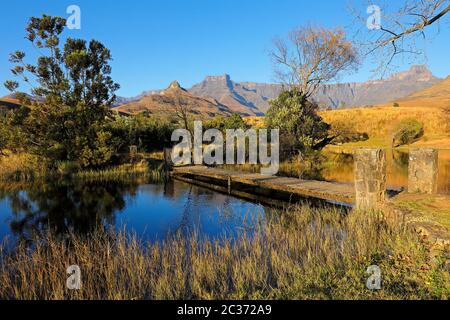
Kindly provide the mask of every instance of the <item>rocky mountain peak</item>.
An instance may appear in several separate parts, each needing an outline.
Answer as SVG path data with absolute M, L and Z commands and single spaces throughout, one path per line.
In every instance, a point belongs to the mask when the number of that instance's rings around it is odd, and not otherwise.
M 209 82 L 227 82 L 231 81 L 231 79 L 230 75 L 226 74 L 219 76 L 206 76 L 204 81 Z
M 234 84 L 232 80 L 231 79 L 230 75 L 226 74 L 219 76 L 206 76 L 203 82 L 202 82 L 204 87 L 227 87 L 231 89 L 233 88 Z
M 169 86 L 168 89 L 181 89 L 181 86 L 178 81 L 174 80 L 176 81 L 172 81 Z
M 177 94 L 183 92 L 187 92 L 179 83 L 178 81 L 172 81 L 168 87 L 164 90 L 159 93 L 163 95 L 168 94 Z
M 426 65 L 412 65 L 409 70 L 402 72 L 397 73 L 391 76 L 388 80 L 393 81 L 405 80 L 424 81 L 428 81 L 436 79 L 432 73 L 428 68 Z

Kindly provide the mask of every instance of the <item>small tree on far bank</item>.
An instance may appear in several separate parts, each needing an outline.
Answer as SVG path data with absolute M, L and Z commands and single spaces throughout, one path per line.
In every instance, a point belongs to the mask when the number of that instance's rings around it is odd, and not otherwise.
M 20 138 L 16 142 L 27 152 L 37 155 L 54 163 L 58 161 L 73 161 L 84 167 L 100 166 L 108 162 L 114 153 L 111 143 L 111 134 L 103 127 L 110 116 L 110 109 L 116 97 L 114 93 L 120 87 L 110 78 L 111 69 L 109 62 L 111 58 L 110 51 L 98 41 L 92 39 L 88 44 L 85 40 L 68 38 L 64 44 L 60 46 L 60 36 L 64 30 L 66 22 L 63 18 L 44 15 L 40 18 L 31 17 L 27 27 L 27 38 L 42 55 L 38 57 L 36 64 L 25 63 L 25 52 L 17 51 L 10 55 L 10 61 L 15 64 L 12 73 L 24 82 L 29 84 L 36 99 L 24 104 L 23 108 L 15 111 L 10 123 L 21 130 Z M 15 93 L 20 85 L 17 81 L 7 81 L 4 86 Z
M 311 98 L 320 85 L 333 80 L 343 71 L 356 68 L 358 64 L 358 54 L 351 41 L 347 40 L 344 31 L 337 29 L 328 29 L 321 27 L 309 27 L 296 28 L 288 34 L 287 39 L 276 39 L 272 56 L 274 61 L 276 74 L 284 86 L 284 90 L 277 99 L 273 100 L 267 114 L 266 124 L 270 127 L 281 129 L 280 143 L 284 152 L 293 155 L 298 152 L 305 153 L 322 149 L 335 138 L 328 135 L 329 125 L 317 114 L 318 106 Z
M 266 125 L 271 128 L 276 128 L 280 129 L 280 142 L 281 152 L 286 156 L 298 154 L 299 152 L 304 153 L 309 153 L 315 150 L 320 150 L 328 144 L 335 137 L 328 137 L 328 132 L 330 128 L 329 124 L 325 123 L 317 113 L 318 105 L 312 102 L 308 101 L 301 91 L 294 88 L 290 90 L 282 92 L 277 99 L 271 101 L 269 110 L 266 115 Z

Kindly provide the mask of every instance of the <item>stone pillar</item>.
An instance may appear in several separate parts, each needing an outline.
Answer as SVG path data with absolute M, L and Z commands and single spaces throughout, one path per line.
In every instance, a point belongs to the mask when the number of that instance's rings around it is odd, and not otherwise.
M 438 165 L 438 151 L 434 149 L 427 149 L 411 149 L 409 155 L 408 178 L 408 193 L 420 193 L 433 194 L 437 193 Z
M 355 180 L 356 202 L 356 209 L 375 209 L 385 202 L 386 182 L 386 152 L 382 149 L 361 148 L 355 151 Z
M 172 168 L 174 164 L 173 165 L 172 156 L 172 148 L 165 148 L 164 147 L 163 152 L 164 161 L 166 168 Z

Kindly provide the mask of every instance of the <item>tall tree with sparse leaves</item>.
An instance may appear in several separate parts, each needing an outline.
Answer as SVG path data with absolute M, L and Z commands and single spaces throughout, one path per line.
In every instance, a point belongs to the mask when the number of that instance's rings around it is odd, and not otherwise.
M 111 135 L 104 127 L 110 116 L 110 109 L 116 98 L 115 92 L 120 87 L 112 80 L 110 62 L 112 58 L 109 50 L 97 40 L 91 40 L 88 44 L 85 40 L 68 38 L 62 46 L 60 38 L 66 24 L 66 19 L 44 15 L 40 18 L 32 17 L 28 24 L 26 37 L 41 54 L 38 58 L 36 64 L 25 63 L 25 52 L 17 51 L 10 55 L 10 60 L 14 65 L 13 74 L 32 87 L 31 91 L 34 97 L 31 101 L 22 95 L 22 108 L 15 111 L 10 123 L 20 128 L 22 140 L 18 142 L 26 151 L 43 157 L 53 162 L 65 160 L 78 162 L 82 167 L 102 166 L 109 161 L 114 152 L 110 144 Z M 5 85 L 10 91 L 17 92 L 20 83 L 16 81 L 6 81 Z

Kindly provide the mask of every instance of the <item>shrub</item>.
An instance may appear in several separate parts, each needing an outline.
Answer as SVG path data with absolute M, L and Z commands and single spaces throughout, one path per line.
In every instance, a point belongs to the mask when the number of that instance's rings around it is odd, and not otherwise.
M 369 135 L 365 132 L 360 132 L 356 131 L 350 122 L 346 121 L 338 120 L 333 123 L 331 127 L 330 134 L 335 137 L 332 142 L 332 144 L 340 144 L 352 142 L 365 141 L 369 139 Z
M 56 163 L 56 171 L 59 175 L 66 176 L 71 175 L 77 173 L 80 169 L 80 167 L 78 163 L 73 161 L 60 161 Z
M 241 129 L 245 130 L 248 129 L 248 126 L 241 116 L 238 114 L 233 114 L 232 116 L 228 117 L 220 116 L 216 116 L 212 118 L 205 122 L 204 127 L 205 130 L 214 128 L 224 132 L 228 129 Z
M 45 176 L 47 173 L 47 166 L 48 164 L 37 157 L 36 156 L 24 153 L 7 153 L 4 157 L 0 157 L 0 179 L 5 181 L 10 180 L 16 181 L 23 180 L 32 180 L 36 178 Z
M 397 107 L 396 108 L 401 106 L 396 102 L 394 102 L 393 105 L 393 107 Z
M 135 116 L 124 118 L 118 117 L 108 125 L 108 129 L 114 138 L 116 149 L 124 153 L 129 153 L 129 147 L 132 145 L 136 145 L 138 149 L 146 152 L 150 152 L 156 150 L 161 150 L 165 147 L 170 146 L 171 142 L 171 135 L 175 126 L 166 118 L 158 116 L 154 116 L 143 113 Z
M 330 143 L 332 139 L 328 137 L 330 125 L 324 122 L 322 118 L 317 113 L 319 106 L 315 103 L 310 101 L 301 92 L 296 89 L 282 92 L 278 97 L 270 102 L 270 107 L 266 115 L 266 125 L 272 129 L 280 129 L 280 152 L 283 157 L 300 153 L 298 152 L 307 153 L 316 150 L 320 150 Z
M 409 118 L 401 121 L 394 131 L 393 144 L 395 147 L 411 143 L 420 138 L 424 135 L 424 131 L 423 124 L 416 120 L 417 119 Z

